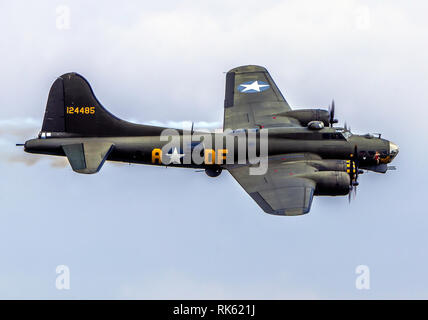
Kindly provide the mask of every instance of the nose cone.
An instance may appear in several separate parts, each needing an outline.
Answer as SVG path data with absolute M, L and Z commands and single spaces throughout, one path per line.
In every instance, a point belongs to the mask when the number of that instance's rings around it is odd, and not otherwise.
M 389 153 L 392 161 L 395 158 L 399 151 L 399 146 L 394 143 L 390 141 L 389 144 Z

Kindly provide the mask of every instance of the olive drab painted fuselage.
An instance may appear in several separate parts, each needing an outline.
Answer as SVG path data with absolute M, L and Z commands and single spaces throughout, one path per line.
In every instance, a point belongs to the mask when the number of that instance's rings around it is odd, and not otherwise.
M 86 174 L 97 173 L 106 161 L 117 161 L 140 164 L 204 169 L 208 176 L 216 177 L 224 170 L 228 170 L 255 202 L 267 213 L 278 215 L 300 215 L 309 212 L 314 195 L 347 195 L 358 185 L 358 175 L 367 170 L 384 173 L 389 169 L 388 165 L 398 153 L 398 146 L 392 142 L 370 134 L 362 135 L 353 134 L 347 129 L 332 126 L 338 121 L 334 118 L 334 101 L 329 109 L 302 109 L 292 110 L 266 69 L 259 66 L 250 65 L 231 69 L 226 76 L 223 130 L 211 132 L 187 130 L 175 129 L 131 123 L 117 118 L 105 109 L 97 99 L 86 79 L 75 73 L 64 74 L 55 81 L 50 90 L 41 132 L 37 138 L 28 140 L 24 145 L 25 152 L 67 157 L 74 172 Z

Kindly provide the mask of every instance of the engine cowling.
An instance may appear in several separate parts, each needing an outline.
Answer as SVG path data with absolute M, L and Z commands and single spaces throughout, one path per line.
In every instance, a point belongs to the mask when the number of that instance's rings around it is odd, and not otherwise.
M 314 160 L 308 161 L 308 165 L 309 164 L 317 169 L 317 170 L 322 171 L 338 171 L 345 172 L 350 175 L 350 179 L 354 179 L 356 175 L 356 172 L 358 169 L 355 162 L 351 160 L 337 160 L 327 159 L 325 160 Z
M 338 171 L 322 171 L 314 174 L 314 176 L 312 179 L 316 181 L 315 195 L 326 195 L 331 196 L 346 195 L 349 193 L 351 180 L 349 173 Z
M 289 117 L 291 117 L 299 121 L 302 126 L 307 126 L 309 122 L 314 121 L 318 121 L 323 122 L 324 126 L 329 126 L 330 122 L 330 114 L 327 110 L 319 109 L 301 109 L 299 110 L 293 110 L 285 112 L 282 115 Z
M 222 168 L 220 167 L 215 167 L 211 168 L 207 168 L 205 169 L 205 173 L 210 177 L 217 177 L 221 174 L 222 170 Z

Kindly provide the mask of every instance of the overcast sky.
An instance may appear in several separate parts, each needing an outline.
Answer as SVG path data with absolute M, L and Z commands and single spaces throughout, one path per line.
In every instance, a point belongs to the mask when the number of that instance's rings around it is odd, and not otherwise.
M 428 213 L 426 207 L 426 158 L 428 82 L 428 38 L 427 3 L 423 1 L 272 1 L 151 1 L 124 1 L 119 2 L 58 1 L 0 1 L 1 48 L 0 107 L 0 298 L 322 298 L 428 298 Z M 368 173 L 361 176 L 356 200 L 349 205 L 346 197 L 315 197 L 310 214 L 298 217 L 278 217 L 265 214 L 226 171 L 216 180 L 192 170 L 106 163 L 99 174 L 88 176 L 75 174 L 62 160 L 23 154 L 15 145 L 35 136 L 40 129 L 49 88 L 57 76 L 73 70 L 88 78 L 98 98 L 109 111 L 121 118 L 144 123 L 165 123 L 178 127 L 185 121 L 195 121 L 200 126 L 222 127 L 225 71 L 244 64 L 258 64 L 267 68 L 292 107 L 326 107 L 334 97 L 340 123 L 346 121 L 356 133 L 378 132 L 400 145 L 400 153 L 394 163 L 399 169 L 383 174 Z M 355 267 L 366 264 L 370 270 L 370 290 L 357 290 Z M 57 290 L 55 268 L 66 264 L 70 270 L 70 290 Z M 62 20 L 64 7 L 70 12 L 69 26 Z

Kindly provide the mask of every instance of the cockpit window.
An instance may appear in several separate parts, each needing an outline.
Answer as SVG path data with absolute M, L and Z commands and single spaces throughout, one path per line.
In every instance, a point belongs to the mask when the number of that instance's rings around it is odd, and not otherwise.
M 323 133 L 322 136 L 323 139 L 328 139 L 341 140 L 345 140 L 345 139 L 344 135 L 340 132 L 332 132 L 334 133 L 328 132 L 330 133 Z
M 336 132 L 342 136 L 343 136 L 343 138 L 347 140 L 353 135 L 350 131 L 351 130 L 340 129 L 336 129 Z
M 342 132 L 342 133 L 345 138 L 345 139 L 349 139 L 352 135 L 353 134 L 349 131 L 346 131 Z

